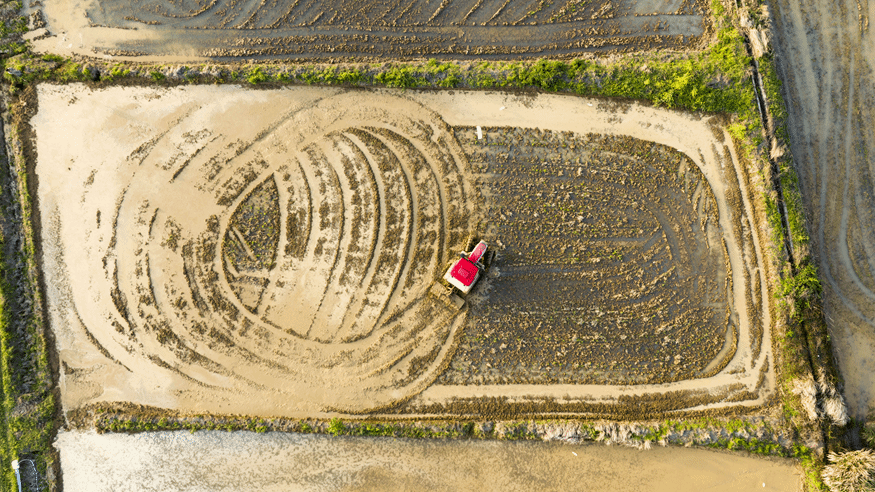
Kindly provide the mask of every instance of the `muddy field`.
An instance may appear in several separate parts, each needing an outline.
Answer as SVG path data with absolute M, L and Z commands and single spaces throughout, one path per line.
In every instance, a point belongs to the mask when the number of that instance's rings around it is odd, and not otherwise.
M 700 0 L 488 0 L 399 2 L 394 0 L 363 4 L 341 0 L 327 2 L 308 0 L 257 2 L 185 0 L 160 3 L 147 1 L 103 0 L 95 2 L 63 2 L 32 3 L 28 15 L 36 16 L 35 27 L 47 30 L 34 32 L 36 49 L 57 53 L 102 54 L 106 56 L 175 59 L 306 58 L 370 57 L 374 58 L 445 57 L 461 58 L 520 57 L 667 48 L 680 49 L 699 46 L 708 33 L 708 3 Z
M 727 260 L 719 232 L 717 207 L 709 185 L 691 159 L 665 146 L 626 137 L 611 137 L 515 128 L 484 128 L 478 141 L 474 127 L 455 129 L 468 158 L 478 169 L 489 195 L 487 238 L 503 245 L 494 278 L 489 283 L 488 301 L 472 306 L 471 320 L 451 367 L 438 381 L 449 383 L 571 383 L 622 384 L 663 382 L 702 377 L 720 371 L 734 354 L 738 324 L 727 276 Z
M 858 418 L 875 415 L 875 273 L 875 159 L 875 141 L 872 134 L 872 123 L 875 119 L 875 87 L 872 83 L 875 64 L 875 37 L 868 23 L 875 13 L 875 4 L 866 0 L 848 3 L 814 0 L 795 2 L 777 0 L 773 3 L 776 37 L 777 63 L 784 79 L 794 160 L 799 173 L 816 257 L 824 287 L 826 315 L 844 382 L 850 412 Z
M 181 411 L 295 417 L 337 412 L 355 414 L 393 407 L 402 413 L 433 413 L 455 401 L 492 397 L 612 403 L 671 394 L 672 410 L 761 403 L 773 388 L 769 307 L 756 229 L 728 137 L 720 122 L 662 110 L 558 96 L 301 88 L 257 92 L 223 85 L 165 89 L 58 86 L 40 85 L 33 120 L 44 270 L 51 322 L 62 362 L 62 401 L 67 411 L 102 402 L 134 403 Z M 477 232 L 499 250 L 492 269 L 461 310 L 429 292 L 452 257 Z M 44 135 L 68 134 L 63 144 Z
M 244 432 L 229 433 L 204 431 L 191 434 L 187 431 L 150 433 L 134 435 L 62 432 L 56 442 L 61 454 L 65 490 L 80 492 L 115 492 L 125 490 L 162 491 L 196 492 L 253 490 L 266 491 L 416 491 L 425 488 L 436 491 L 471 490 L 504 491 L 557 490 L 592 490 L 674 492 L 735 492 L 741 490 L 797 492 L 802 481 L 791 460 L 767 460 L 699 449 L 654 449 L 645 453 L 631 448 L 557 443 L 416 440 L 385 438 L 357 438 L 277 433 L 259 434 Z

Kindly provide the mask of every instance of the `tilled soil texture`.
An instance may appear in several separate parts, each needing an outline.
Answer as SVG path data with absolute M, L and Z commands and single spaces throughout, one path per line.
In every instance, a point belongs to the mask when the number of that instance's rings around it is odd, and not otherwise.
M 516 128 L 482 128 L 480 140 L 474 128 L 456 128 L 456 135 L 472 164 L 479 168 L 491 196 L 486 240 L 496 240 L 502 246 L 486 302 L 474 303 L 464 337 L 450 368 L 438 381 L 449 384 L 484 383 L 568 383 L 621 384 L 665 382 L 716 374 L 734 355 L 738 322 L 734 312 L 726 267 L 728 263 L 719 229 L 716 204 L 710 186 L 690 158 L 666 146 L 627 137 L 610 137 Z
M 875 3 L 865 0 L 854 3 L 824 0 L 776 1 L 771 2 L 774 15 L 776 63 L 784 79 L 794 161 L 798 171 L 809 220 L 812 242 L 824 288 L 826 316 L 843 378 L 850 412 L 860 419 L 875 411 L 875 279 L 875 142 L 871 131 L 875 120 L 875 86 L 872 79 L 875 66 L 875 35 L 868 24 L 875 13 Z
M 95 52 L 118 56 L 202 59 L 273 58 L 421 58 L 430 56 L 460 58 L 513 58 L 593 52 L 687 48 L 698 46 L 707 29 L 708 3 L 701 0 L 470 0 L 455 2 L 435 0 L 366 2 L 297 0 L 278 1 L 188 0 L 160 3 L 147 1 L 101 0 L 87 6 L 49 3 L 32 7 L 29 15 L 35 15 L 51 36 L 36 42 L 37 50 L 83 54 Z
M 717 118 L 701 118 L 653 108 L 590 102 L 574 97 L 296 87 L 278 90 L 246 90 L 231 86 L 91 89 L 83 85 L 41 85 L 28 105 L 39 105 L 32 120 L 47 305 L 60 354 L 62 403 L 67 411 L 102 402 L 129 403 L 189 412 L 295 417 L 387 411 L 416 414 L 419 408 L 473 395 L 556 397 L 608 405 L 634 397 L 658 410 L 760 403 L 772 388 L 769 305 L 756 230 L 728 136 Z M 491 271 L 461 309 L 431 291 L 453 257 L 479 231 L 499 252 Z M 447 369 L 458 346 L 459 360 L 485 365 L 478 375 L 454 367 L 440 384 L 433 383 Z M 534 362 L 552 367 L 555 360 L 565 376 L 527 368 Z M 655 404 L 668 394 L 672 405 Z M 508 339 L 486 343 L 486 335 Z

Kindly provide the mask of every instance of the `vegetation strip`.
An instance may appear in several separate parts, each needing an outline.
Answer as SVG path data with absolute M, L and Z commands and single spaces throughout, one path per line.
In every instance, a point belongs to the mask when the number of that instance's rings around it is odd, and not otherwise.
M 667 420 L 656 423 L 633 423 L 625 424 L 595 421 L 589 422 L 554 420 L 482 421 L 467 420 L 405 421 L 396 422 L 347 420 L 337 418 L 300 420 L 278 419 L 259 419 L 202 415 L 187 417 L 138 417 L 127 414 L 130 409 L 95 408 L 93 424 L 99 432 L 116 432 L 135 433 L 157 431 L 214 431 L 289 432 L 327 434 L 335 436 L 360 436 L 406 438 L 529 440 L 558 440 L 570 442 L 603 442 L 645 448 L 655 445 L 698 445 L 713 448 L 746 451 L 756 455 L 787 457 L 814 461 L 814 454 L 810 449 L 793 441 L 791 435 L 787 435 L 768 420 L 760 417 L 745 419 L 727 419 L 705 418 L 685 420 Z
M 40 476 L 45 477 L 55 460 L 51 444 L 54 428 L 55 411 L 47 346 L 43 331 L 41 295 L 36 287 L 38 275 L 30 207 L 31 203 L 25 166 L 13 145 L 11 159 L 4 152 L 0 164 L 0 181 L 2 185 L 0 227 L 0 312 L 0 367 L 2 371 L 3 421 L 5 442 L 2 451 L 3 460 L 7 465 L 12 459 L 33 460 Z M 15 482 L 11 467 L 4 465 L 0 490 L 13 490 Z
M 741 43 L 741 37 L 735 29 L 727 27 L 717 33 L 715 43 L 706 51 L 666 58 L 656 54 L 633 55 L 620 61 L 607 63 L 597 59 L 578 59 L 570 62 L 545 60 L 534 62 L 491 62 L 465 63 L 429 61 L 424 63 L 359 65 L 292 65 L 268 64 L 239 67 L 235 65 L 168 66 L 82 62 L 53 55 L 21 54 L 6 60 L 4 78 L 11 83 L 14 91 L 34 82 L 47 81 L 64 83 L 77 81 L 106 85 L 116 83 L 143 84 L 153 82 L 170 85 L 184 83 L 246 83 L 257 86 L 270 87 L 293 84 L 343 85 L 347 86 L 434 89 L 470 88 L 479 89 L 537 90 L 642 100 L 661 106 L 697 111 L 737 113 L 745 117 L 753 115 L 749 105 L 754 94 L 745 74 L 748 61 Z
M 790 142 L 786 124 L 787 113 L 772 55 L 767 51 L 757 58 L 752 57 L 752 69 L 764 127 L 765 151 L 760 154 L 769 162 L 764 180 L 770 183 L 774 194 L 767 191 L 765 196 L 774 244 L 784 246 L 775 255 L 779 262 L 781 273 L 776 297 L 781 298 L 780 308 L 785 321 L 783 334 L 774 340 L 780 354 L 779 369 L 784 416 L 796 430 L 818 426 L 825 446 L 821 455 L 801 460 L 807 490 L 827 490 L 820 477 L 827 449 L 844 448 L 847 439 L 845 425 L 848 420 L 843 400 L 839 392 L 840 380 L 830 344 L 822 307 L 822 289 L 814 262 L 810 254 L 809 239 L 798 179 L 789 149 Z M 747 26 L 752 35 L 757 35 L 752 26 L 761 29 L 770 27 L 760 16 L 760 5 L 755 5 L 742 13 L 741 24 Z M 751 50 L 750 38 L 745 36 L 747 47 Z

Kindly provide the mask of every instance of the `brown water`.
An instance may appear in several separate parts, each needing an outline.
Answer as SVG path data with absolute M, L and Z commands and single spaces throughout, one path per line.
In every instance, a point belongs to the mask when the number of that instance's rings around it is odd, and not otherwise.
M 801 482 L 797 467 L 789 460 L 767 460 L 699 449 L 659 448 L 646 451 L 599 445 L 527 442 L 406 440 L 387 438 L 337 438 L 319 435 L 207 431 L 194 433 L 183 431 L 132 435 L 60 432 L 56 444 L 60 451 L 65 491 L 291 491 L 473 490 L 490 491 L 629 491 L 672 492 L 800 491 Z

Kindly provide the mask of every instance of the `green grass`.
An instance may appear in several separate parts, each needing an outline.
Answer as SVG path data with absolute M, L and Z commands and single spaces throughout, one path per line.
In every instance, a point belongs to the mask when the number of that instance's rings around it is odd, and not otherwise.
M 274 431 L 289 431 L 303 433 L 322 433 L 334 436 L 404 437 L 409 438 L 450 438 L 469 437 L 475 435 L 474 422 L 454 423 L 398 423 L 347 421 L 336 418 L 326 422 L 297 421 L 293 422 L 245 418 L 201 417 L 185 419 L 153 418 L 140 418 L 109 413 L 96 419 L 95 426 L 99 432 L 118 432 L 131 433 L 186 430 L 193 432 L 208 430 L 239 431 L 244 430 L 259 433 Z
M 20 39 L 20 35 L 28 32 L 28 22 L 26 17 L 22 16 L 14 16 L 6 20 L 0 21 L 0 39 L 4 39 L 0 44 L 0 51 L 2 51 L 4 57 L 11 56 L 26 52 L 29 48 L 28 44 Z M 16 11 L 20 11 L 22 6 L 20 2 L 16 2 Z
M 865 445 L 866 446 L 872 449 L 875 449 L 875 424 L 868 426 L 864 426 L 861 430 L 861 437 Z
M 17 219 L 13 205 L 17 200 L 21 208 L 21 222 L 16 223 L 21 227 L 13 233 L 21 234 L 23 246 L 10 258 L 0 235 L 0 381 L 0 404 L 3 413 L 0 422 L 0 491 L 13 490 L 15 481 L 10 466 L 10 460 L 25 457 L 34 459 L 43 477 L 53 457 L 51 442 L 54 432 L 55 401 L 50 390 L 51 378 L 47 349 L 38 310 L 22 309 L 20 303 L 26 297 L 34 307 L 41 305 L 40 295 L 35 285 L 36 263 L 31 216 L 31 202 L 26 174 L 19 156 L 12 156 L 17 173 L 12 174 L 6 162 L 0 163 L 0 180 L 3 184 L 0 211 L 5 216 L 5 224 L 14 224 Z M 17 179 L 17 195 L 11 184 Z M 14 134 L 18 131 L 13 126 L 6 130 Z
M 803 473 L 803 482 L 806 492 L 829 492 L 829 490 L 822 481 L 821 475 L 824 465 L 823 461 L 816 457 L 812 451 L 805 446 L 796 444 L 793 448 L 793 457 L 799 461 L 800 467 Z
M 339 419 L 335 418 L 330 421 L 328 428 L 328 433 L 332 435 L 337 436 L 345 433 L 347 429 L 344 423 Z
M 277 85 L 294 84 L 405 88 L 525 89 L 593 96 L 606 96 L 646 101 L 659 106 L 697 111 L 736 113 L 745 116 L 750 114 L 753 100 L 753 88 L 745 74 L 749 60 L 745 54 L 741 36 L 730 26 L 718 31 L 716 42 L 705 51 L 681 55 L 665 60 L 659 54 L 639 54 L 611 63 L 588 60 L 561 61 L 557 60 L 540 60 L 532 62 L 491 62 L 467 63 L 430 61 L 405 64 L 377 64 L 369 66 L 253 65 L 243 71 L 227 70 L 213 80 L 204 76 L 204 81 L 227 83 L 245 82 L 251 85 Z M 19 88 L 41 80 L 65 82 L 90 79 L 90 75 L 76 63 L 53 55 L 48 58 L 25 54 L 7 62 L 10 66 L 25 73 L 20 77 L 5 76 L 6 80 Z M 160 84 L 180 83 L 184 80 L 170 80 L 154 67 L 126 67 L 117 64 L 101 66 L 101 84 L 110 84 L 125 78 L 145 79 Z
M 805 254 L 810 239 L 806 228 L 804 207 L 800 190 L 798 176 L 792 164 L 792 158 L 788 155 L 778 160 L 779 174 L 787 216 L 789 231 L 789 236 L 795 248 Z M 777 75 L 771 55 L 766 55 L 759 63 L 759 68 L 769 112 L 774 121 L 775 137 L 779 144 L 789 148 L 789 135 L 787 127 L 787 111 L 781 92 L 781 82 Z
M 8 312 L 5 308 L 5 299 L 0 299 L 0 377 L 2 377 L 2 391 L 0 395 L 2 407 L 2 416 L 0 416 L 0 457 L 2 457 L 2 482 L 0 482 L 0 490 L 11 490 L 15 479 L 8 464 L 13 460 L 18 458 L 13 445 L 13 441 L 8 420 L 14 401 L 12 397 L 15 391 L 12 387 L 10 370 L 11 352 L 9 345 L 8 322 Z M 0 281 L 0 290 L 5 291 L 5 281 Z
M 268 76 L 264 73 L 261 67 L 256 66 L 249 70 L 246 75 L 247 82 L 254 85 L 264 82 L 268 80 Z
M 818 309 L 821 304 L 822 287 L 817 274 L 817 267 L 809 260 L 807 260 L 798 266 L 795 275 L 787 273 L 780 279 L 780 290 L 775 294 L 790 303 L 790 315 L 799 322 L 804 321 L 806 314 L 813 309 Z

